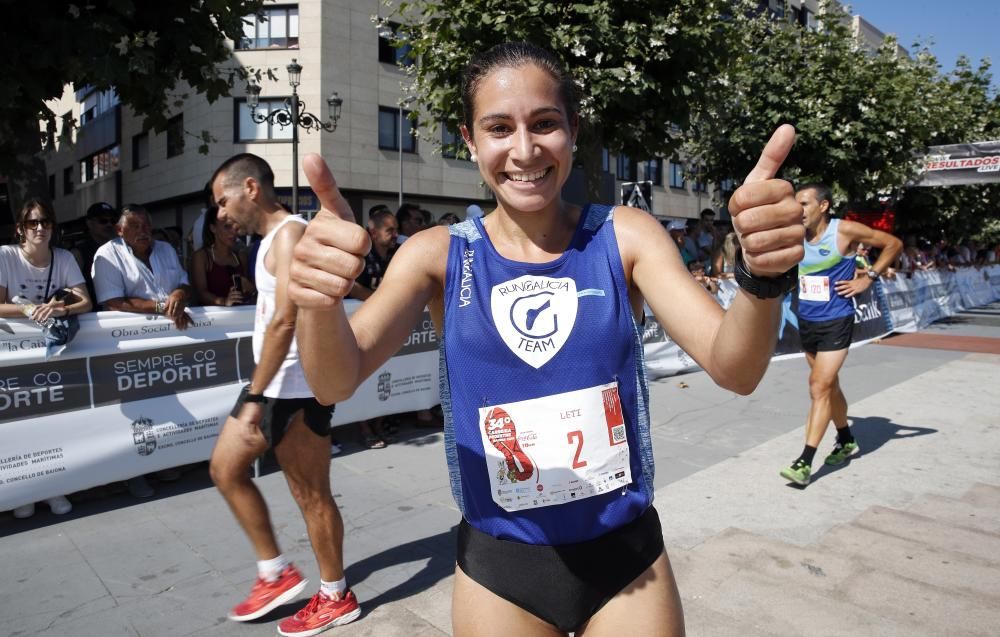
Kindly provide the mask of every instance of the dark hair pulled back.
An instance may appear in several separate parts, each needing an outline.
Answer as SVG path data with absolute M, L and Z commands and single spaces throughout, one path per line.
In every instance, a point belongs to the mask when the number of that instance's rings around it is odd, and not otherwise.
M 559 84 L 559 95 L 564 105 L 566 117 L 571 120 L 577 115 L 577 93 L 576 86 L 571 76 L 566 72 L 558 58 L 549 51 L 528 42 L 509 42 L 497 45 L 484 52 L 476 54 L 463 72 L 461 90 L 463 109 L 463 122 L 471 134 L 473 129 L 474 111 L 474 98 L 483 79 L 498 68 L 516 68 L 533 64 L 549 74 Z

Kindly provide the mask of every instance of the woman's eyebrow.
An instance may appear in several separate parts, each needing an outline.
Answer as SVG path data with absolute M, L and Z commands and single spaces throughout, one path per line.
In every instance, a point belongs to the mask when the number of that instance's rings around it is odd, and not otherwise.
M 488 113 L 479 119 L 478 121 L 481 126 L 486 124 L 488 122 L 496 120 L 512 119 L 512 115 L 505 113 Z M 562 114 L 562 110 L 554 106 L 544 106 L 536 109 L 530 112 L 529 116 L 534 117 L 542 114 L 551 113 Z

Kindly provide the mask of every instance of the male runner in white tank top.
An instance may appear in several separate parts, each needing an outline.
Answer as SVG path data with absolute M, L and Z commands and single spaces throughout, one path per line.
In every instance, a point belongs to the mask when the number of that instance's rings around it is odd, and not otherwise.
M 263 616 L 297 596 L 306 587 L 306 579 L 280 552 L 263 497 L 248 475 L 251 463 L 271 445 L 303 516 L 320 572 L 321 588 L 303 609 L 279 623 L 278 634 L 303 637 L 356 619 L 362 613 L 353 592 L 347 589 L 343 566 L 343 522 L 330 490 L 330 419 L 333 408 L 317 402 L 304 377 L 295 342 L 296 306 L 290 301 L 286 291 L 293 247 L 305 231 L 306 221 L 290 214 L 278 203 L 273 186 L 273 174 L 266 161 L 252 154 L 238 154 L 222 164 L 211 179 L 212 196 L 219 208 L 218 219 L 237 225 L 239 232 L 263 234 L 256 265 L 257 309 L 253 339 L 256 366 L 250 384 L 246 386 L 222 429 L 210 461 L 211 476 L 253 545 L 257 557 L 258 577 L 248 598 L 233 608 L 228 617 L 235 621 L 249 621 Z

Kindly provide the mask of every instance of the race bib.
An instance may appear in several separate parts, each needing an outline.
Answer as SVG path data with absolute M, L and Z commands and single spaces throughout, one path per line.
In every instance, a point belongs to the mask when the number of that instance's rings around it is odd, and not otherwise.
M 819 302 L 826 302 L 830 300 L 830 281 L 828 276 L 817 276 L 803 275 L 799 277 L 799 300 Z
M 509 512 L 554 505 L 587 498 L 624 487 L 632 482 L 629 461 L 629 448 L 617 382 L 525 401 L 479 408 L 480 430 L 494 503 Z

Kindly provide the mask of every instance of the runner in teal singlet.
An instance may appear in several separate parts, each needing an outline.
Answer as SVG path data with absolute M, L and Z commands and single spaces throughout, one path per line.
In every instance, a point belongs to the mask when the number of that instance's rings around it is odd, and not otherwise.
M 867 290 L 894 261 L 903 247 L 901 241 L 892 235 L 852 221 L 831 219 L 829 214 L 832 203 L 830 188 L 822 183 L 800 185 L 795 198 L 803 207 L 803 221 L 806 228 L 805 255 L 799 266 L 799 329 L 803 349 L 810 367 L 809 387 L 812 402 L 807 422 L 805 447 L 799 457 L 789 466 L 780 471 L 781 476 L 800 486 L 809 485 L 813 458 L 831 419 L 837 428 L 837 443 L 824 462 L 829 465 L 841 464 L 860 450 L 848 426 L 846 400 L 839 384 L 838 375 L 848 353 L 854 321 L 853 297 Z M 856 276 L 855 251 L 859 242 L 882 249 L 879 259 L 863 276 Z

